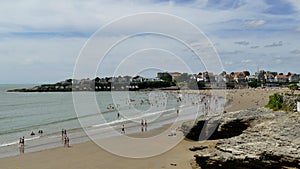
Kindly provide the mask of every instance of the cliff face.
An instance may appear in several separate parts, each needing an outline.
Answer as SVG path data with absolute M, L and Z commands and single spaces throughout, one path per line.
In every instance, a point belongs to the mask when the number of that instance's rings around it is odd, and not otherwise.
M 265 109 L 253 109 L 224 114 L 216 130 L 211 135 L 210 139 L 218 140 L 218 142 L 214 148 L 200 147 L 194 147 L 192 150 L 196 152 L 194 162 L 198 168 L 226 168 L 236 169 L 241 168 L 245 169 L 256 168 L 282 168 L 287 167 L 296 168 L 300 167 L 300 113 L 287 113 L 282 111 L 276 112 Z M 203 118 L 198 121 L 196 125 L 192 127 L 190 123 L 183 124 L 183 128 L 187 138 L 196 140 L 199 136 L 200 132 L 206 119 Z M 190 133 L 186 130 L 191 127 Z

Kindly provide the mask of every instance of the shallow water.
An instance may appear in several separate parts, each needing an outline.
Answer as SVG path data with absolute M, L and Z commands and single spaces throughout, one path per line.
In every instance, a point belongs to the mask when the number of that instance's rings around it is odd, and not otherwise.
M 128 133 L 140 132 L 140 127 L 141 119 L 146 119 L 148 124 L 148 130 L 179 121 L 194 119 L 201 114 L 203 110 L 203 106 L 197 103 L 203 96 L 191 95 L 182 96 L 178 94 L 158 91 L 146 92 L 99 92 L 94 94 L 97 105 L 97 109 L 90 109 L 88 104 L 92 103 L 90 98 L 84 98 L 86 93 L 82 92 L 81 94 L 83 98 L 80 103 L 75 104 L 88 105 L 84 112 L 75 111 L 74 104 L 71 92 L 53 93 L 9 93 L 5 91 L 9 89 L 29 87 L 33 85 L 0 85 L 0 158 L 19 154 L 18 145 L 20 137 L 25 136 L 25 153 L 62 146 L 61 130 L 66 128 L 72 144 L 80 143 L 90 140 L 82 126 L 99 139 L 105 137 L 110 137 L 114 135 L 111 129 L 119 131 L 122 125 L 124 124 Z M 180 111 L 187 110 L 184 115 L 179 117 L 176 113 L 178 108 Z M 30 136 L 31 131 L 35 132 L 36 136 Z M 38 134 L 38 130 L 43 130 L 44 134 Z M 182 102 L 178 100 L 179 95 L 183 98 Z

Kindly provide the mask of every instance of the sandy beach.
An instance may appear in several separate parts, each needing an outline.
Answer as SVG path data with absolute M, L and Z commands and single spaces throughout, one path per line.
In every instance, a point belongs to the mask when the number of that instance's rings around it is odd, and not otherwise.
M 183 139 L 183 134 L 178 130 L 176 137 L 171 137 L 167 135 L 161 136 L 166 138 L 163 142 L 149 142 L 150 147 L 145 147 L 144 151 L 150 151 L 147 149 L 159 150 L 165 144 L 172 144 L 177 141 L 180 143 L 170 150 L 162 154 L 153 157 L 145 158 L 129 158 L 118 156 L 106 151 L 93 142 L 92 141 L 84 143 L 72 145 L 72 141 L 70 149 L 62 147 L 39 152 L 29 153 L 22 154 L 18 156 L 5 158 L 0 159 L 0 169 L 51 169 L 56 168 L 85 169 L 93 169 L 97 168 L 114 169 L 120 168 L 125 169 L 153 169 L 164 168 L 168 169 L 170 168 L 191 169 L 190 162 L 193 158 L 194 152 L 190 151 L 189 148 L 201 144 L 205 144 L 211 146 L 216 143 L 214 141 L 198 142 L 194 142 Z M 277 92 L 282 93 L 290 92 L 290 89 L 234 89 L 226 91 L 227 95 L 226 98 L 231 101 L 231 106 L 225 109 L 228 111 L 235 111 L 243 109 L 261 107 L 265 106 L 267 104 L 269 95 Z M 126 147 L 130 151 L 140 151 L 142 145 L 133 145 L 125 141 L 121 144 L 118 143 L 120 138 L 116 137 L 107 139 L 104 141 L 111 143 L 112 146 L 119 147 Z M 169 130 L 167 126 L 161 128 L 149 131 L 139 134 L 130 135 L 130 137 L 146 138 L 150 136 L 154 136 L 164 131 Z M 139 150 L 134 148 L 139 146 Z M 206 91 L 199 91 L 202 93 Z

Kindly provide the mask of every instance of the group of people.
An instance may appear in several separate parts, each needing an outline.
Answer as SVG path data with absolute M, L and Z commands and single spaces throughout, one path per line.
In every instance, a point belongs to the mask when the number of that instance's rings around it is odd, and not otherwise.
M 20 137 L 19 140 L 19 147 L 20 153 L 24 153 L 25 141 L 25 137 L 23 136 L 24 137 Z M 31 136 L 35 136 L 35 134 L 33 130 L 29 135 Z M 38 132 L 39 134 L 43 134 L 43 130 L 39 130 Z
M 62 138 L 64 145 L 64 147 L 68 147 L 70 146 L 69 142 L 70 143 L 69 137 L 67 135 L 67 130 L 66 129 L 62 129 Z
M 62 138 L 64 146 L 65 147 L 70 147 L 70 140 L 68 136 L 67 135 L 67 131 L 66 129 L 62 129 Z M 25 141 L 25 137 L 23 136 L 24 137 L 20 137 L 19 140 L 19 147 L 20 153 L 24 154 L 22 153 L 24 153 Z M 38 132 L 39 134 L 43 134 L 44 133 L 43 130 L 39 130 Z M 30 136 L 35 136 L 35 133 L 32 131 L 30 134 Z
M 147 127 L 148 123 L 147 125 L 147 120 L 143 120 L 142 118 L 141 123 L 141 130 L 142 132 L 147 131 Z
M 35 136 L 35 134 L 33 130 L 30 134 L 30 136 Z M 39 134 L 43 134 L 43 130 L 39 130 L 38 132 Z

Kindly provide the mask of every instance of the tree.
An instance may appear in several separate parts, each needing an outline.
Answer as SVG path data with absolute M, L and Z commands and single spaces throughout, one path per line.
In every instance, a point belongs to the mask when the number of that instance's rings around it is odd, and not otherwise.
M 71 83 L 72 83 L 72 79 L 67 79 L 66 82 Z
M 100 82 L 100 78 L 98 77 L 96 77 L 95 80 L 96 83 L 99 83 Z
M 256 79 L 248 83 L 249 87 L 256 88 L 258 87 L 258 81 Z
M 291 91 L 292 96 L 294 96 L 295 89 L 296 91 L 298 89 L 298 85 L 296 84 L 289 84 L 288 87 Z
M 244 71 L 242 72 L 246 75 L 244 76 L 250 76 L 250 72 L 248 71 Z
M 172 76 L 169 74 L 166 75 L 160 78 L 161 79 L 167 82 L 172 82 Z

